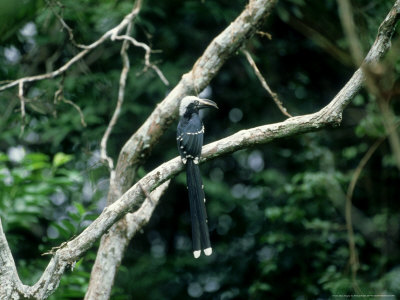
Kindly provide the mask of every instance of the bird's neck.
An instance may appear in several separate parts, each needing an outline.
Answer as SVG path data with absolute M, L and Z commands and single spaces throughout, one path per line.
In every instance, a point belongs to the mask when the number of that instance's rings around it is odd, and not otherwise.
M 199 118 L 199 116 L 198 111 L 193 111 L 189 110 L 188 112 L 187 110 L 183 116 L 183 118 L 189 120 L 193 118 Z

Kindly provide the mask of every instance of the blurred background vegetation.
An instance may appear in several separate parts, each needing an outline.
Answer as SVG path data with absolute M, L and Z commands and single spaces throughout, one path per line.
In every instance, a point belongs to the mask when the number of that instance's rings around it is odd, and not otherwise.
M 399 169 L 389 142 L 377 96 L 363 90 L 346 109 L 341 127 L 280 140 L 214 160 L 202 166 L 211 234 L 214 251 L 213 256 L 192 259 L 189 210 L 184 173 L 174 179 L 147 226 L 132 240 L 116 279 L 111 299 L 278 299 L 323 299 L 339 294 L 383 294 L 400 296 L 400 234 Z M 26 127 L 22 135 L 17 88 L 0 92 L 0 216 L 23 283 L 32 284 L 39 278 L 49 259 L 41 254 L 80 233 L 105 207 L 109 172 L 99 160 L 99 143 L 115 106 L 121 69 L 120 42 L 105 42 L 68 71 L 65 76 L 26 85 L 27 109 Z M 277 92 L 290 113 L 298 115 L 314 112 L 326 105 L 356 70 L 340 22 L 336 0 L 291 0 L 280 2 L 261 30 L 272 36 L 256 35 L 246 45 L 273 90 Z M 143 74 L 143 50 L 132 47 L 128 50 L 131 64 L 122 112 L 108 144 L 109 153 L 116 159 L 120 148 L 170 90 L 190 68 L 211 40 L 241 12 L 247 1 L 211 0 L 177 0 L 163 1 L 145 0 L 132 34 L 157 51 L 151 55 L 172 85 L 167 88 L 151 70 Z M 132 0 L 61 0 L 3 0 L 0 4 L 0 81 L 49 72 L 59 67 L 79 51 L 70 41 L 53 12 L 60 14 L 72 29 L 77 43 L 89 44 L 118 23 L 132 8 Z M 285 119 L 262 87 L 243 55 L 239 52 L 229 60 L 207 89 L 208 96 L 219 104 L 220 109 L 204 114 L 207 143 L 244 129 Z M 393 4 L 392 0 L 352 0 L 353 12 L 359 38 L 365 53 L 373 43 L 379 25 Z M 52 299 L 81 299 L 86 290 L 97 249 L 92 249 L 65 275 Z M 386 105 L 399 123 L 400 47 L 397 28 L 392 49 L 383 62 L 380 82 L 385 83 Z M 376 141 L 382 142 L 363 168 L 352 197 L 355 240 L 360 267 L 353 282 L 344 210 L 349 183 L 362 158 Z M 177 156 L 174 124 L 160 140 L 148 162 L 139 170 L 142 175 L 165 161 Z M 64 97 L 82 108 L 87 127 L 82 126 L 79 114 L 74 107 L 63 101 L 54 102 L 54 95 L 60 84 L 64 84 Z

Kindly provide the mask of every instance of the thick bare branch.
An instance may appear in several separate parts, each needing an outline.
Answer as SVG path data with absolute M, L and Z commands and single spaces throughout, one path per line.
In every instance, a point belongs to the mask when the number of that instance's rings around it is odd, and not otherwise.
M 17 294 L 16 290 L 21 289 L 23 286 L 19 278 L 11 251 L 8 245 L 2 226 L 1 217 L 0 220 L 0 299 L 18 299 L 18 294 Z M 13 298 L 15 294 L 17 297 Z

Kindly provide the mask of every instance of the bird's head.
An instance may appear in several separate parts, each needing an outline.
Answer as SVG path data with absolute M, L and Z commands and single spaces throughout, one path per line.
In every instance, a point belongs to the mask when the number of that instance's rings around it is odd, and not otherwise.
M 181 116 L 185 116 L 183 115 L 188 114 L 197 113 L 200 109 L 205 108 L 213 107 L 218 109 L 217 105 L 214 101 L 206 99 L 202 99 L 195 96 L 185 96 L 181 101 L 179 109 L 179 115 Z

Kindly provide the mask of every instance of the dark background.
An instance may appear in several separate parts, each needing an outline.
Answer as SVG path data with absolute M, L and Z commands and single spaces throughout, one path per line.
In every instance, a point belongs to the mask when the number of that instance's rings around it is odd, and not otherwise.
M 205 188 L 211 235 L 214 252 L 211 257 L 193 258 L 191 249 L 189 208 L 184 173 L 173 179 L 149 223 L 131 242 L 115 281 L 111 299 L 302 299 L 327 298 L 340 294 L 383 294 L 400 296 L 399 205 L 399 171 L 383 125 L 377 97 L 363 89 L 346 109 L 340 127 L 279 140 L 213 160 L 201 166 Z M 17 87 L 0 92 L 0 216 L 23 282 L 29 285 L 37 281 L 48 262 L 41 254 L 80 233 L 104 208 L 108 187 L 108 171 L 99 160 L 99 143 L 115 107 L 121 68 L 120 42 L 105 42 L 66 72 L 63 77 L 26 84 L 27 109 L 26 125 L 22 135 Z M 281 1 L 260 30 L 271 35 L 271 39 L 258 34 L 245 44 L 272 89 L 276 91 L 290 114 L 301 115 L 317 111 L 331 101 L 356 70 L 341 25 L 336 1 Z M 157 50 L 151 57 L 171 83 L 167 88 L 152 71 L 143 73 L 143 49 L 131 47 L 128 52 L 131 64 L 122 111 L 108 143 L 108 150 L 115 162 L 122 145 L 194 63 L 214 37 L 233 21 L 245 7 L 247 1 L 144 1 L 132 35 Z M 133 6 L 132 1 L 113 1 L 99 0 L 73 1 L 6 0 L 0 4 L 0 81 L 44 73 L 58 68 L 79 51 L 70 41 L 52 10 L 60 14 L 72 29 L 77 43 L 89 44 L 120 22 Z M 281 121 L 285 118 L 262 87 L 243 54 L 239 52 L 227 62 L 208 87 L 209 97 L 218 103 L 219 111 L 205 111 L 206 143 L 225 137 L 243 129 Z M 365 54 L 373 43 L 378 27 L 395 1 L 359 1 L 352 1 L 356 29 Z M 354 171 L 371 145 L 381 138 L 385 139 L 363 168 L 352 198 L 354 207 L 361 217 L 354 220 L 355 240 L 360 265 L 354 285 L 349 260 L 348 233 L 344 216 L 345 196 Z M 52 299 L 81 299 L 85 293 L 96 252 L 95 247 L 77 263 L 73 272 L 67 271 Z M 386 100 L 398 123 L 400 59 L 397 29 L 391 52 L 385 57 L 380 81 L 385 82 L 390 95 Z M 159 141 L 150 158 L 138 172 L 142 175 L 177 155 L 174 124 Z M 80 106 L 87 126 L 82 126 L 79 114 L 74 107 L 63 101 L 54 102 L 54 95 L 60 84 L 64 84 L 64 97 Z

